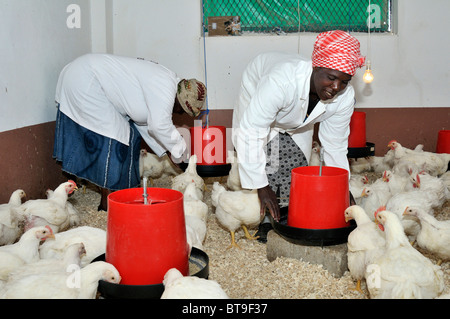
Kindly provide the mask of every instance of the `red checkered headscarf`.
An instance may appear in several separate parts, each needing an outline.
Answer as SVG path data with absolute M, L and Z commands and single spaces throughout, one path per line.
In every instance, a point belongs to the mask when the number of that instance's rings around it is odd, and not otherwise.
M 340 71 L 352 76 L 356 73 L 356 68 L 360 68 L 364 65 L 365 57 L 360 55 L 360 44 L 357 39 L 346 32 L 339 30 L 335 30 L 333 31 L 323 32 L 318 35 L 314 44 L 314 47 L 312 55 L 312 65 L 318 67 L 323 67 Z

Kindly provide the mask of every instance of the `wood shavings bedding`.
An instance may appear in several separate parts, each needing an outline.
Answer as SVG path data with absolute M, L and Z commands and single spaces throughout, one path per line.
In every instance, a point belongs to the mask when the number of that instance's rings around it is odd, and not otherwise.
M 230 234 L 217 223 L 210 197 L 213 182 L 218 180 L 221 184 L 226 184 L 226 177 L 205 178 L 207 189 L 203 200 L 209 206 L 209 212 L 207 224 L 207 234 L 204 244 L 204 251 L 209 255 L 209 278 L 218 282 L 231 298 L 246 299 L 365 299 L 369 297 L 364 283 L 362 287 L 366 294 L 364 295 L 354 290 L 355 283 L 348 272 L 338 279 L 332 275 L 320 265 L 316 265 L 290 258 L 280 257 L 270 263 L 267 259 L 266 252 L 266 245 L 255 241 L 246 240 L 242 230 L 237 231 L 236 240 L 242 249 L 227 249 L 230 242 Z M 100 200 L 100 194 L 95 187 L 88 186 L 85 193 L 81 189 L 69 199 L 79 211 L 81 216 L 81 224 L 106 229 L 107 213 L 103 211 L 98 212 L 97 207 Z M 450 262 L 444 262 L 441 266 L 445 276 L 446 289 L 445 293 L 450 293 Z M 450 200 L 443 207 L 435 216 L 439 219 L 445 220 L 450 219 Z M 163 187 L 170 188 L 170 177 L 156 179 L 154 187 Z M 436 263 L 436 257 L 421 251 Z M 376 177 L 371 175 L 372 180 Z

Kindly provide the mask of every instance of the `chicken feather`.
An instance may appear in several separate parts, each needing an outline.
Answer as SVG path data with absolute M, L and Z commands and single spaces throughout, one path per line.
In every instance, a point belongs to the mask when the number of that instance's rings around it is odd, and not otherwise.
M 405 234 L 401 223 L 398 217 L 393 213 L 385 210 L 377 213 L 376 220 L 384 226 L 386 241 L 386 250 L 384 254 L 378 258 L 371 264 L 367 266 L 365 276 L 371 298 L 384 299 L 404 299 L 409 298 L 422 299 L 436 298 L 444 291 L 444 280 L 443 273 L 440 267 L 434 264 L 427 258 L 411 246 Z
M 235 240 L 235 232 L 238 228 L 242 227 L 244 231 L 246 238 L 251 239 L 257 239 L 248 233 L 247 227 L 253 227 L 259 224 L 264 216 L 261 216 L 260 211 L 260 204 L 257 192 L 256 190 L 227 191 L 224 186 L 220 185 L 218 182 L 214 182 L 211 195 L 212 203 L 216 208 L 215 215 L 220 224 L 230 231 L 231 235 L 231 243 L 230 247 L 239 247 Z

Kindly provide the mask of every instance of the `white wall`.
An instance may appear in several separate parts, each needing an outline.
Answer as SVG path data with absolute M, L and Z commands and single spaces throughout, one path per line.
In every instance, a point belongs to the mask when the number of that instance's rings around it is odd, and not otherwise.
M 171 69 L 181 77 L 203 77 L 204 71 L 203 64 L 203 47 L 200 43 L 201 29 L 201 0 L 113 0 L 113 48 L 114 54 L 121 55 L 142 57 L 156 61 Z
M 375 81 L 368 86 L 362 82 L 363 69 L 359 70 L 352 81 L 357 93 L 357 107 L 448 107 L 449 67 L 447 57 L 450 51 L 447 31 L 450 27 L 450 22 L 447 16 L 450 9 L 450 0 L 435 0 L 427 2 L 420 0 L 398 0 L 397 25 L 398 34 L 371 34 L 371 59 Z M 114 0 L 114 53 L 135 56 L 141 56 L 155 60 L 169 67 L 182 76 L 204 78 L 203 42 L 200 26 L 201 13 L 200 0 L 144 0 Z M 274 50 L 297 52 L 297 35 L 291 36 L 262 36 L 212 37 L 206 38 L 207 81 L 209 91 L 208 98 L 210 109 L 231 109 L 238 90 L 242 70 L 250 59 L 260 52 Z M 302 34 L 300 38 L 300 53 L 310 57 L 316 34 Z M 362 54 L 367 55 L 367 34 L 353 33 L 361 43 Z
M 0 0 L 0 107 L 0 132 L 55 120 L 54 96 L 57 79 L 63 66 L 78 56 L 88 52 L 104 52 L 152 59 L 172 69 L 181 77 L 205 79 L 204 57 L 201 24 L 201 0 Z M 450 0 L 433 0 L 425 3 L 421 0 L 398 0 L 398 33 L 394 35 L 371 35 L 372 63 L 375 81 L 367 87 L 361 80 L 363 69 L 359 71 L 352 81 L 357 93 L 357 107 L 448 107 L 449 69 L 448 56 L 450 49 L 447 32 L 450 27 L 450 21 L 447 17 L 450 7 Z M 236 97 L 242 71 L 250 59 L 260 52 L 275 50 L 297 52 L 298 35 L 284 36 L 210 37 L 205 39 L 206 50 L 208 97 L 209 109 L 231 109 Z M 69 13 L 65 9 L 71 4 L 79 4 L 81 9 L 81 28 L 69 29 L 65 23 Z M 300 53 L 309 57 L 316 34 L 302 34 L 300 38 Z M 360 41 L 363 54 L 367 54 L 367 35 L 354 33 Z
M 54 100 L 57 79 L 62 67 L 76 57 L 91 50 L 89 0 L 0 0 L 0 107 L 1 111 L 0 122 L 0 132 L 55 120 L 56 110 Z M 65 11 L 70 4 L 79 4 L 81 11 L 81 23 L 80 28 L 68 29 L 66 21 L 70 14 Z
M 450 0 L 435 0 L 425 3 L 419 0 L 398 0 L 398 33 L 394 35 L 378 34 L 371 34 L 371 59 L 375 81 L 369 85 L 364 84 L 362 80 L 363 69 L 359 70 L 352 81 L 357 93 L 357 107 L 449 107 L 448 98 L 448 88 L 450 84 L 449 73 L 450 69 L 447 56 L 450 52 L 450 43 L 447 31 L 450 26 L 447 16 L 450 9 Z M 270 50 L 278 50 L 290 52 L 297 52 L 298 35 L 283 37 L 253 37 L 207 38 L 208 80 L 210 86 L 219 89 L 209 93 L 210 108 L 232 108 L 232 97 L 235 93 L 239 84 L 239 76 L 246 62 L 259 52 Z M 300 37 L 300 54 L 311 56 L 312 47 L 316 34 L 306 34 L 302 33 Z M 353 35 L 360 41 L 362 53 L 367 56 L 367 34 L 355 33 Z

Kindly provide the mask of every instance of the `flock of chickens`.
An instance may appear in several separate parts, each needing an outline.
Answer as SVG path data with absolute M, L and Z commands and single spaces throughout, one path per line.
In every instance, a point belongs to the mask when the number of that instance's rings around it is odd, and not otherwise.
M 350 162 L 352 173 L 350 188 L 357 204 L 349 207 L 344 213 L 346 220 L 355 220 L 357 227 L 348 236 L 348 265 L 351 275 L 357 282 L 356 290 L 361 290 L 360 285 L 361 280 L 365 280 L 371 298 L 449 298 L 449 295 L 442 295 L 445 287 L 441 262 L 450 260 L 450 220 L 436 220 L 436 212 L 450 197 L 450 171 L 447 171 L 450 159 L 450 154 L 440 154 L 423 151 L 422 145 L 418 145 L 414 150 L 406 148 L 396 141 L 392 141 L 387 145 L 391 148 L 384 156 L 354 159 Z M 422 249 L 437 256 L 439 260 L 436 265 L 415 248 L 415 243 Z M 369 171 L 379 173 L 383 176 L 371 183 L 363 173 Z
M 54 191 L 48 190 L 46 199 L 26 200 L 26 193 L 20 189 L 13 192 L 8 203 L 0 204 L 0 298 L 29 299 L 33 298 L 46 299 L 54 298 L 75 299 L 96 299 L 99 280 L 120 284 L 121 277 L 114 265 L 101 261 L 92 262 L 95 258 L 105 253 L 106 247 L 106 231 L 91 226 L 80 226 L 80 216 L 75 207 L 68 201 L 69 195 L 79 188 L 74 181 L 70 180 L 58 186 Z M 160 159 L 145 150 L 141 150 L 140 163 L 141 176 L 153 179 L 166 175 L 173 176 L 172 188 L 183 193 L 187 240 L 190 247 L 202 248 L 206 236 L 207 204 L 202 201 L 205 188 L 204 180 L 197 174 L 196 166 L 197 160 L 195 155 L 191 156 L 185 172 L 178 172 L 168 158 Z M 161 298 L 191 298 L 194 290 L 196 298 L 229 298 L 217 282 L 193 276 L 184 276 L 175 269 L 169 269 L 164 278 L 165 289 Z M 223 210 L 224 214 L 234 207 L 232 202 L 229 207 Z M 219 202 L 226 201 L 222 193 Z M 233 234 L 238 226 L 232 225 Z
M 26 197 L 25 192 L 20 189 L 13 192 L 8 203 L 0 204 L 0 298 L 28 299 L 35 298 L 49 299 L 54 298 L 73 299 L 78 298 L 95 298 L 97 294 L 98 281 L 102 279 L 110 282 L 118 283 L 121 279 L 120 275 L 114 266 L 105 262 L 90 262 L 95 258 L 106 251 L 106 231 L 97 228 L 86 226 L 80 226 L 80 217 L 77 211 L 67 199 L 69 195 L 79 188 L 74 181 L 70 180 L 61 184 L 53 191 L 47 191 L 47 198 L 30 200 L 21 203 Z
M 415 150 L 407 149 L 397 142 L 393 141 L 388 144 L 392 148 L 384 156 L 354 159 L 350 159 L 352 174 L 349 186 L 357 204 L 343 211 L 346 220 L 354 219 L 357 226 L 348 237 L 348 265 L 351 275 L 357 282 L 357 289 L 361 291 L 361 281 L 365 280 L 371 298 L 447 298 L 442 293 L 445 287 L 440 263 L 434 264 L 410 243 L 415 241 L 419 247 L 432 253 L 443 261 L 450 260 L 450 221 L 441 221 L 436 219 L 434 211 L 450 199 L 450 173 L 448 169 L 450 154 L 439 154 L 423 151 L 420 145 Z M 76 182 L 69 180 L 52 191 L 47 191 L 47 199 L 25 200 L 25 192 L 21 190 L 14 191 L 8 203 L 0 205 L 0 298 L 96 298 L 98 281 L 103 280 L 119 284 L 121 277 L 115 267 L 110 263 L 92 260 L 106 251 L 106 231 L 93 227 L 80 225 L 80 215 L 67 199 L 77 188 Z M 183 192 L 187 240 L 190 247 L 202 248 L 206 237 L 208 206 L 203 200 L 206 187 L 203 178 L 196 173 L 197 157 L 192 154 L 185 172 L 178 171 L 168 158 L 159 158 L 143 149 L 140 155 L 140 174 L 151 181 L 165 175 L 172 176 L 171 188 Z M 231 152 L 227 160 L 232 165 L 225 186 L 215 181 L 212 187 L 211 200 L 218 223 L 229 231 L 231 236 L 230 248 L 235 247 L 240 248 L 235 239 L 235 231 L 242 227 L 247 239 L 257 239 L 247 231 L 261 222 L 260 207 L 257 192 L 241 189 L 235 155 Z M 216 281 L 190 276 L 184 276 L 175 269 L 169 269 L 163 281 L 165 288 L 162 298 L 229 298 Z M 373 171 L 383 176 L 370 184 L 364 172 Z M 315 156 L 319 154 L 320 145 L 315 143 L 313 149 L 310 165 L 316 165 Z

